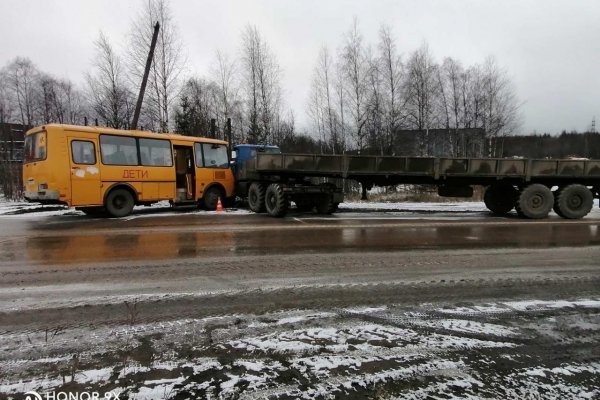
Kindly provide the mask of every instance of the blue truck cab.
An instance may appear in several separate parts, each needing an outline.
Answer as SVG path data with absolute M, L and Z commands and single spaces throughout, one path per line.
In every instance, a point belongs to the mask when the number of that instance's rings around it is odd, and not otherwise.
M 246 161 L 256 158 L 257 153 L 262 153 L 281 154 L 281 151 L 279 147 L 274 145 L 243 144 L 239 144 L 234 146 L 232 150 L 231 161 L 234 174 L 236 178 L 236 193 L 241 197 L 247 196 L 248 184 L 246 173 Z
M 257 153 L 264 153 L 279 154 L 282 152 L 278 146 L 272 145 L 240 144 L 233 147 L 231 160 L 234 168 L 234 172 L 235 176 L 241 176 L 239 174 L 244 167 L 245 161 L 251 159 L 256 158 Z

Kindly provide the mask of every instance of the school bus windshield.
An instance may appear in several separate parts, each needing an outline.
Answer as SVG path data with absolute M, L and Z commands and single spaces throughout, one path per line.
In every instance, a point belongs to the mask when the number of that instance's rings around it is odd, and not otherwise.
M 225 145 L 206 143 L 195 143 L 196 159 L 199 167 L 214 168 L 229 168 L 229 162 L 227 148 Z

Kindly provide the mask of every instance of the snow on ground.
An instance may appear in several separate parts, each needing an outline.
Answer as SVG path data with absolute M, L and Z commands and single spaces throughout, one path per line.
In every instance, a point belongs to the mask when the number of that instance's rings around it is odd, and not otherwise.
M 483 202 L 378 202 L 360 201 L 358 202 L 344 202 L 339 205 L 339 210 L 343 212 L 348 210 L 371 211 L 396 211 L 419 212 L 486 212 L 488 211 Z
M 552 301 L 533 300 L 523 301 L 509 301 L 500 303 L 480 305 L 476 305 L 469 307 L 443 308 L 436 311 L 447 314 L 481 314 L 506 313 L 516 311 L 539 311 L 566 308 L 600 308 L 600 299 L 581 299 L 576 301 L 566 301 L 562 300 Z
M 507 327 L 500 325 L 488 323 L 483 323 L 476 321 L 453 319 L 445 319 L 443 320 L 412 321 L 415 325 L 437 328 L 442 328 L 453 331 L 467 333 L 491 335 L 498 336 L 511 337 L 520 336 L 517 328 Z
M 0 217 L 23 218 L 34 218 L 56 216 L 85 216 L 84 213 L 75 209 L 59 205 L 44 205 L 20 201 L 11 202 L 0 199 Z M 229 215 L 251 214 L 251 211 L 244 209 L 230 208 L 223 212 L 210 211 L 200 210 L 195 207 L 184 207 L 172 208 L 168 201 L 161 201 L 148 206 L 135 206 L 133 212 L 130 216 L 123 218 L 125 220 L 156 216 L 169 216 L 180 215 L 184 213 L 187 215 Z
M 389 215 L 409 218 L 414 215 L 422 219 L 422 214 L 432 214 L 437 217 L 451 217 L 460 214 L 461 218 L 468 216 L 477 216 L 490 213 L 483 202 L 383 202 L 358 201 L 354 202 L 347 201 L 339 205 L 339 213 L 347 218 L 350 212 L 355 217 L 363 217 L 372 212 L 385 213 Z M 15 218 L 19 217 L 34 218 L 56 216 L 85 216 L 84 212 L 58 205 L 42 205 L 35 203 L 21 202 L 10 202 L 0 198 L 0 217 L 8 217 Z M 185 214 L 186 215 L 236 215 L 253 214 L 250 210 L 243 208 L 234 208 L 226 209 L 226 213 L 220 212 L 199 210 L 194 207 L 171 207 L 168 201 L 162 201 L 148 206 L 135 206 L 133 214 L 123 219 L 134 219 L 146 217 L 169 216 Z M 593 208 L 587 218 L 600 218 L 600 208 Z M 311 214 L 305 214 L 309 219 Z M 319 218 L 318 214 L 313 217 Z
M 426 202 L 422 203 L 416 202 L 389 203 L 383 202 L 346 202 L 339 205 L 339 212 L 343 213 L 351 211 L 387 212 L 428 213 L 473 213 L 488 212 L 483 202 L 468 202 L 438 203 Z M 20 201 L 16 202 L 10 202 L 0 199 L 0 217 L 19 217 L 34 218 L 54 216 L 86 216 L 83 212 L 60 205 L 44 205 Z M 179 215 L 183 213 L 195 215 L 229 215 L 252 214 L 250 210 L 243 208 L 226 209 L 225 213 L 210 211 L 199 210 L 192 207 L 181 207 L 173 209 L 167 201 L 162 201 L 148 206 L 135 206 L 133 214 L 124 219 L 135 219 L 143 217 Z
M 353 397 L 357 398 L 416 399 L 439 398 L 537 398 L 541 392 L 548 399 L 595 398 L 599 397 L 600 362 L 588 359 L 571 361 L 563 356 L 548 364 L 543 361 L 549 352 L 539 350 L 527 326 L 540 317 L 548 319 L 547 312 L 557 313 L 556 318 L 579 315 L 577 307 L 583 307 L 590 315 L 589 322 L 599 329 L 600 300 L 587 298 L 570 301 L 518 301 L 443 308 L 429 304 L 411 307 L 390 304 L 327 310 L 287 310 L 257 315 L 239 314 L 117 327 L 79 327 L 68 330 L 40 345 L 44 332 L 22 335 L 6 332 L 0 336 L 0 347 L 14 353 L 11 360 L 5 351 L 0 359 L 0 370 L 6 372 L 0 379 L 0 395 L 14 396 L 30 390 L 60 389 L 69 384 L 88 390 L 114 390 L 129 399 L 182 398 L 231 399 L 295 398 L 316 399 Z M 567 343 L 573 335 L 567 330 L 571 325 L 549 325 L 543 336 L 553 331 L 563 336 L 559 343 Z M 73 354 L 78 354 L 81 367 L 73 369 Z M 505 316 L 488 310 L 512 313 Z M 542 340 L 542 348 L 546 349 L 547 340 Z

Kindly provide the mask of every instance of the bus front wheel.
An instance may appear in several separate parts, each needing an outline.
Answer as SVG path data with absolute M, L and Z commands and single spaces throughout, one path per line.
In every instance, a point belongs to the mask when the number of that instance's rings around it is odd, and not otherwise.
M 135 203 L 132 194 L 128 190 L 124 189 L 115 189 L 110 192 L 106 198 L 105 208 L 109 216 L 116 217 L 123 217 L 129 215 L 132 211 Z
M 206 210 L 211 211 L 216 210 L 219 198 L 222 198 L 221 191 L 216 187 L 212 187 L 205 191 L 202 199 L 201 204 Z

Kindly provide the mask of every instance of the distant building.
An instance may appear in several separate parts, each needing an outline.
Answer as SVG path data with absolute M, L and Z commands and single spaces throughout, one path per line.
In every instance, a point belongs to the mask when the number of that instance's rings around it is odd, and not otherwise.
M 29 127 L 20 124 L 4 123 L 0 123 L 0 161 L 6 161 L 21 162 L 23 158 L 24 136 Z

